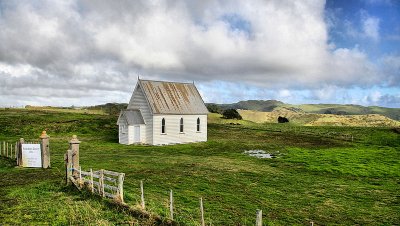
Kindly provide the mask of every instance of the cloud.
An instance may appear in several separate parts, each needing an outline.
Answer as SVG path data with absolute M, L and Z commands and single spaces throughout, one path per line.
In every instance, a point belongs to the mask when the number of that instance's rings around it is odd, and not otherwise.
M 350 38 L 355 40 L 359 42 L 365 40 L 371 40 L 375 42 L 380 41 L 380 30 L 381 20 L 377 17 L 369 15 L 367 11 L 361 8 L 358 13 L 357 19 L 358 21 L 346 19 L 342 20 L 338 18 L 341 13 L 340 9 L 336 11 L 332 10 L 328 11 L 328 16 L 327 20 L 331 27 L 331 29 L 335 29 L 338 27 L 343 26 L 343 31 L 339 34 L 345 38 Z M 337 30 L 334 31 L 338 32 Z
M 396 106 L 400 106 L 400 95 L 398 94 L 382 94 L 382 93 L 378 91 L 375 91 L 364 97 L 364 102 L 368 105 L 372 105 L 389 106 L 387 107 Z
M 334 43 L 328 43 L 327 25 L 324 19 L 324 2 L 319 0 L 303 1 L 212 1 L 191 2 L 185 1 L 91 1 L 71 1 L 63 2 L 46 0 L 40 1 L 17 0 L 0 2 L 0 79 L 0 94 L 7 103 L 17 100 L 22 104 L 24 98 L 32 102 L 32 96 L 50 97 L 46 103 L 52 105 L 76 101 L 75 105 L 102 103 L 106 101 L 127 102 L 138 74 L 145 78 L 182 81 L 197 81 L 206 96 L 215 95 L 204 99 L 217 99 L 221 102 L 271 94 L 265 91 L 317 89 L 323 86 L 366 87 L 380 83 L 384 75 L 380 67 L 370 62 L 366 54 L 358 48 L 335 48 Z M 379 39 L 379 20 L 369 16 L 364 22 L 363 31 L 368 38 Z M 244 91 L 232 90 L 226 84 L 235 84 Z M 394 76 L 390 84 L 399 85 L 398 80 Z
M 380 28 L 380 19 L 376 17 L 366 15 L 362 15 L 362 27 L 363 35 L 368 38 L 370 38 L 375 41 L 378 41 L 380 38 L 379 30 Z
M 378 103 L 378 101 L 382 98 L 382 94 L 378 91 L 376 91 L 367 96 L 367 101 L 370 103 Z
M 380 59 L 381 65 L 382 70 L 385 75 L 385 79 L 387 79 L 383 82 L 388 86 L 396 87 L 400 86 L 400 56 L 398 55 L 387 55 Z

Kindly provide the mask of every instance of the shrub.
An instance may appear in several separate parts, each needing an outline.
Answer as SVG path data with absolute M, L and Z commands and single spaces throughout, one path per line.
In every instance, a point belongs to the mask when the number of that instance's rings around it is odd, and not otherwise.
M 236 119 L 241 120 L 242 118 L 242 116 L 236 111 L 238 110 L 232 109 L 226 109 L 228 110 L 224 110 L 222 114 L 223 114 L 223 118 L 228 119 Z
M 214 104 L 206 104 L 206 106 L 209 112 L 214 113 L 216 113 L 221 114 L 222 112 L 222 110 L 218 105 Z
M 278 119 L 278 123 L 287 123 L 290 121 L 285 117 L 283 117 L 279 116 Z

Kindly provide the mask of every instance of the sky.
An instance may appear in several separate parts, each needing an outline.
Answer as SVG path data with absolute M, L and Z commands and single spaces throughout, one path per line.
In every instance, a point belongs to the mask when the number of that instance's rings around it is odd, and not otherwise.
M 263 100 L 274 99 L 293 104 L 312 103 L 327 103 L 371 105 L 400 108 L 400 0 L 255 0 L 243 1 L 237 0 L 219 1 L 117 0 L 71 0 L 67 1 L 41 0 L 0 0 L 0 107 L 20 107 L 25 105 L 58 106 L 87 106 L 111 102 L 128 103 L 139 76 L 144 79 L 195 83 L 205 102 L 230 103 L 242 100 L 257 99 Z

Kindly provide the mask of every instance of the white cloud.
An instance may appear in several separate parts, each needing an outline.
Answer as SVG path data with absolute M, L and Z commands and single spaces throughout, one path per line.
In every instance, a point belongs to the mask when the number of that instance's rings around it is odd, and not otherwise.
M 337 18 L 341 16 L 340 11 L 338 12 L 333 11 L 328 11 L 328 16 L 327 20 L 330 24 L 330 30 L 338 28 L 334 26 L 342 26 L 344 31 L 338 30 L 334 31 L 338 33 L 345 38 L 350 38 L 357 42 L 361 40 L 371 40 L 375 42 L 379 41 L 381 39 L 380 30 L 381 20 L 377 17 L 369 15 L 368 12 L 362 9 L 357 13 L 358 15 L 359 21 L 357 22 L 353 20 Z
M 362 27 L 364 35 L 369 38 L 373 39 L 374 41 L 378 41 L 380 38 L 379 30 L 380 28 L 380 19 L 376 17 L 368 16 L 362 20 Z
M 290 90 L 284 89 L 283 90 L 279 90 L 278 93 L 278 95 L 279 99 L 283 99 L 292 98 L 292 92 Z
M 399 107 L 400 105 L 400 95 L 399 93 L 395 94 L 383 94 L 379 91 L 374 91 L 363 97 L 363 103 L 366 105 L 377 105 L 391 107 Z
M 195 80 L 201 84 L 206 99 L 222 102 L 268 95 L 275 90 L 289 98 L 285 90 L 296 89 L 317 89 L 323 86 L 339 86 L 346 87 L 375 85 L 384 76 L 378 67 L 368 61 L 368 57 L 360 49 L 335 48 L 334 43 L 328 43 L 327 25 L 324 20 L 324 1 L 315 0 L 305 1 L 231 1 L 227 2 L 213 1 L 190 2 L 182 1 L 169 2 L 165 1 L 70 1 L 64 2 L 45 0 L 37 2 L 24 0 L 1 3 L 0 26 L 2 30 L 0 37 L 0 95 L 10 95 L 9 101 L 36 95 L 33 88 L 18 96 L 21 87 L 36 87 L 43 95 L 59 97 L 61 102 L 70 103 L 69 95 L 94 95 L 91 99 L 75 98 L 76 105 L 106 102 L 104 96 L 113 97 L 107 101 L 125 102 L 128 98 L 139 73 L 150 79 L 189 81 Z M 363 28 L 366 36 L 379 39 L 379 21 L 372 17 L 368 17 Z M 223 84 L 236 84 L 241 90 L 233 91 Z M 394 85 L 399 84 L 399 80 L 391 79 Z M 267 89 L 271 92 L 260 91 Z
M 375 91 L 372 93 L 368 96 L 367 95 L 367 100 L 369 103 L 373 103 L 374 104 L 378 103 L 378 101 L 382 98 L 382 94 L 378 91 Z
M 333 86 L 326 86 L 319 89 L 313 90 L 312 93 L 311 98 L 315 100 L 318 100 L 324 102 L 328 101 L 335 98 L 337 87 Z
M 398 55 L 386 55 L 388 56 L 384 56 L 381 60 L 381 68 L 383 68 L 383 72 L 385 75 L 385 79 L 384 84 L 388 86 L 396 86 L 398 87 L 400 83 L 400 56 Z

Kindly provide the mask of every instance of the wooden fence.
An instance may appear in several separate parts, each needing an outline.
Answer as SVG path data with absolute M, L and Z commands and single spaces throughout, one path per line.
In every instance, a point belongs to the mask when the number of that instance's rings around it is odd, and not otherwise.
M 41 154 L 40 152 L 41 160 L 41 167 L 44 168 L 49 168 L 50 166 L 50 156 L 49 141 L 49 137 L 46 132 L 44 130 L 38 140 L 26 141 L 22 138 L 21 138 L 16 142 L 12 142 L 0 141 L 0 156 L 1 156 L 15 160 L 16 160 L 16 165 L 19 166 L 24 166 L 23 161 L 24 158 L 22 154 L 22 145 L 25 144 L 40 144 L 40 148 Z
M 17 159 L 18 147 L 18 142 L 11 142 L 1 141 L 0 144 L 0 156 L 7 158 L 13 159 Z
M 203 199 L 201 196 L 199 199 L 199 223 L 201 226 L 205 226 L 206 224 L 204 216 L 204 212 L 205 212 L 203 203 Z M 173 222 L 174 218 L 174 209 L 175 211 L 174 204 L 173 192 L 174 191 L 170 190 L 169 195 L 169 200 L 168 204 L 169 210 L 169 217 Z M 257 209 L 256 212 L 255 221 L 255 225 L 258 226 L 263 226 L 262 210 Z M 145 203 L 144 192 L 144 188 L 143 181 L 140 181 L 141 201 L 140 205 L 143 210 L 147 209 L 146 208 Z M 310 221 L 310 225 L 314 226 L 314 223 Z
M 92 192 L 101 196 L 113 199 L 118 202 L 122 203 L 124 202 L 123 195 L 123 183 L 125 175 L 124 173 L 115 172 L 103 169 L 94 172 L 91 168 L 89 171 L 82 171 L 79 161 L 79 146 L 80 142 L 75 134 L 70 141 L 70 147 L 64 157 L 66 169 L 66 181 L 68 185 L 71 181 L 78 189 L 87 188 Z
M 73 183 L 79 190 L 86 188 L 94 194 L 97 194 L 103 197 L 112 199 L 126 208 L 131 208 L 126 204 L 124 203 L 123 186 L 125 175 L 126 174 L 102 169 L 95 171 L 91 169 L 88 171 L 83 171 L 79 163 L 79 146 L 80 142 L 75 135 L 70 142 L 70 148 L 65 155 L 66 179 L 67 184 Z M 170 219 L 169 223 L 163 222 L 166 225 L 175 225 L 174 220 L 174 204 L 173 191 L 170 189 L 169 196 L 169 219 Z M 203 197 L 199 197 L 199 223 L 201 226 L 205 226 L 206 224 L 204 217 Z M 143 181 L 140 181 L 141 200 L 140 207 L 146 213 L 145 197 L 144 192 L 144 186 Z M 255 226 L 263 226 L 263 221 L 262 217 L 263 213 L 262 210 L 256 210 L 255 219 Z M 310 222 L 310 225 L 314 226 L 314 222 Z
M 125 175 L 124 173 L 115 172 L 102 169 L 94 172 L 91 168 L 88 172 L 80 169 L 68 168 L 67 171 L 71 173 L 67 178 L 79 189 L 86 188 L 93 193 L 105 197 L 110 198 L 118 202 L 124 202 L 123 197 L 123 183 Z M 74 171 L 78 173 L 78 177 L 73 176 Z
M 20 147 L 21 143 L 20 141 L 15 142 L 1 141 L 0 142 L 0 156 L 8 158 L 17 160 L 17 165 L 19 165 L 18 162 L 20 153 L 21 145 Z M 26 144 L 40 144 L 40 142 L 38 141 L 31 141 L 27 142 L 23 142 Z
M 125 174 L 117 172 L 102 169 L 97 171 L 90 170 L 86 171 L 82 171 L 79 161 L 79 146 L 80 142 L 75 134 L 70 141 L 70 148 L 64 156 L 66 171 L 66 183 L 70 185 L 71 181 L 79 190 L 85 188 L 92 192 L 106 198 L 110 198 L 128 208 L 130 207 L 124 203 L 123 185 Z M 174 206 L 173 191 L 170 189 L 169 196 L 169 219 L 174 221 Z M 199 213 L 200 217 L 199 222 L 201 226 L 205 226 L 203 199 L 201 196 L 199 202 Z M 140 205 L 142 210 L 145 212 L 146 207 L 145 203 L 144 188 L 143 181 L 140 181 L 141 201 Z M 262 225 L 262 211 L 257 209 L 256 220 L 256 226 Z

